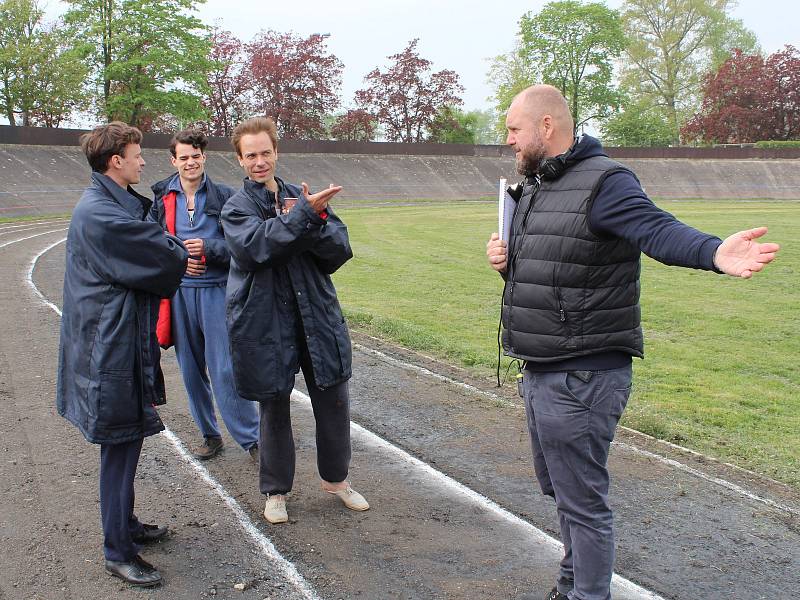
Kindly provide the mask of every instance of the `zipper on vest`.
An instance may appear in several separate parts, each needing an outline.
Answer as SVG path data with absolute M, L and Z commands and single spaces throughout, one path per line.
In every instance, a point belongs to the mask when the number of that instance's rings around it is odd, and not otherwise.
M 532 190 L 521 223 L 518 234 L 514 236 L 514 224 L 512 219 L 512 232 L 510 237 L 515 241 L 513 250 L 509 241 L 508 284 L 509 282 L 508 305 L 508 320 L 506 329 L 509 346 L 513 350 L 513 344 L 511 340 L 513 333 L 513 328 L 511 322 L 513 312 L 513 307 L 514 275 L 519 245 L 526 234 L 527 221 L 536 199 L 541 183 L 540 175 L 536 175 L 533 183 L 531 186 Z M 523 192 L 520 202 L 525 195 Z
M 566 320 L 566 312 L 564 308 L 561 292 L 560 288 L 558 284 L 557 273 L 558 268 L 556 265 L 553 270 L 553 286 L 556 295 L 559 315 L 560 322 L 564 323 Z

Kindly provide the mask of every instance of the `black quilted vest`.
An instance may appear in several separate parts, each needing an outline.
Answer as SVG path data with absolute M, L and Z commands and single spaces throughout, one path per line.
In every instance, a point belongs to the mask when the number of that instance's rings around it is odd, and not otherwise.
M 594 194 L 606 175 L 626 168 L 605 156 L 595 156 L 576 163 L 557 179 L 525 186 L 514 215 L 510 248 L 508 277 L 503 300 L 503 345 L 507 355 L 535 362 L 549 362 L 612 351 L 621 351 L 637 357 L 643 357 L 643 339 L 640 321 L 640 251 L 622 239 L 601 237 L 590 231 L 588 218 Z

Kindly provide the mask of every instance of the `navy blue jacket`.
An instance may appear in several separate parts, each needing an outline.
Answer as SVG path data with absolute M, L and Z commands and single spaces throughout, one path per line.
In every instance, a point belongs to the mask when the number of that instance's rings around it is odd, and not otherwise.
M 91 183 L 74 209 L 67 239 L 57 392 L 57 408 L 59 413 L 78 428 L 89 442 L 104 444 L 129 442 L 161 431 L 164 427 L 153 405 L 166 402 L 163 376 L 160 367 L 160 351 L 155 333 L 160 298 L 171 296 L 177 288 L 186 267 L 188 253 L 177 239 L 165 233 L 157 223 L 146 219 L 151 202 L 128 187 L 126 191 L 105 175 L 93 171 Z
M 222 226 L 219 219 L 222 208 L 227 200 L 236 192 L 234 188 L 222 183 L 214 183 L 206 174 L 206 200 L 203 212 L 217 221 L 222 233 Z M 224 239 L 216 239 L 211 238 L 202 240 L 206 259 L 208 263 L 224 266 L 228 266 L 230 262 L 230 253 Z M 151 211 L 152 216 L 162 227 L 166 231 L 166 220 L 163 200 L 170 181 L 176 176 L 174 174 L 150 186 L 155 196 Z
M 276 178 L 279 187 L 278 198 L 295 197 L 299 200 L 290 213 L 278 215 L 275 208 L 275 196 L 263 185 L 245 178 L 243 186 L 225 205 L 222 211 L 223 230 L 231 253 L 226 308 L 235 382 L 239 395 L 250 400 L 263 401 L 290 394 L 300 365 L 300 353 L 304 344 L 308 349 L 316 385 L 323 389 L 345 381 L 351 377 L 352 351 L 349 334 L 330 275 L 352 257 L 347 228 L 329 207 L 327 220 L 316 213 L 298 186 L 287 184 Z

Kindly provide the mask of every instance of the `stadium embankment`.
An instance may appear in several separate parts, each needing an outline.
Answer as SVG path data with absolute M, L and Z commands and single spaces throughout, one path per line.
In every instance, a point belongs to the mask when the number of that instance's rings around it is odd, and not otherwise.
M 313 190 L 334 183 L 345 186 L 338 200 L 349 203 L 374 203 L 421 200 L 470 200 L 495 198 L 499 178 L 516 179 L 513 154 L 504 146 L 477 146 L 432 144 L 354 143 L 285 141 L 280 144 L 279 175 L 291 182 L 306 181 Z M 744 148 L 698 149 L 627 149 L 609 149 L 609 153 L 636 172 L 652 198 L 759 199 L 800 200 L 800 152 Z M 0 126 L 0 217 L 70 213 L 88 182 L 89 169 L 77 143 L 80 130 L 41 130 Z M 242 171 L 226 139 L 214 138 L 209 148 L 208 173 L 216 180 L 239 186 Z M 148 135 L 145 140 L 145 175 L 139 189 L 145 193 L 149 185 L 172 172 L 167 149 L 168 136 Z

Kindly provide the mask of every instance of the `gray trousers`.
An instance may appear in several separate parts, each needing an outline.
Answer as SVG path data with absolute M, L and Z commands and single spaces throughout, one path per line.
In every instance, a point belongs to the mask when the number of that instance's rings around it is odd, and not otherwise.
M 347 478 L 351 456 L 351 449 L 348 381 L 321 391 L 314 383 L 313 374 L 307 352 L 303 352 L 301 364 L 312 405 L 316 427 L 317 466 L 320 477 L 326 481 L 334 483 L 343 481 Z M 261 494 L 285 494 L 291 491 L 295 470 L 295 447 L 292 430 L 290 410 L 290 400 L 289 395 L 260 403 L 259 478 Z
M 630 394 L 632 370 L 630 365 L 622 368 L 603 371 L 536 372 L 525 370 L 523 382 L 525 403 L 536 475 L 543 493 L 555 499 L 565 553 L 556 587 L 571 600 L 609 600 L 614 561 L 613 514 L 608 501 L 609 477 L 607 462 L 610 445 Z

